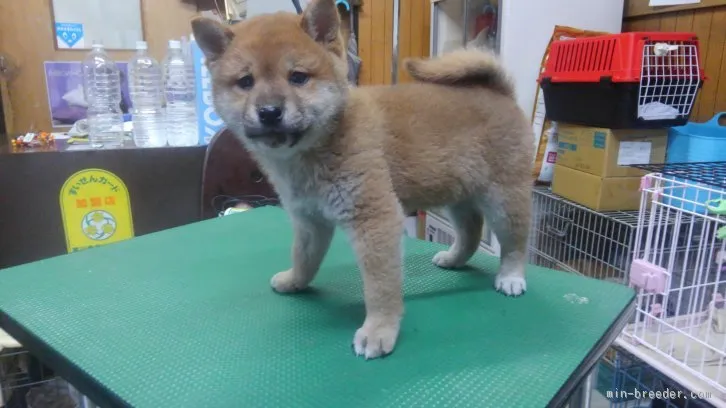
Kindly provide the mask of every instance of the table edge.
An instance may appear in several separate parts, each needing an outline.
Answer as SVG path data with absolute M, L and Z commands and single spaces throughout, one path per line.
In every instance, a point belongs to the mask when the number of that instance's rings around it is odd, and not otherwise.
M 81 368 L 66 358 L 0 309 L 0 327 L 19 342 L 21 346 L 44 364 L 51 368 L 57 376 L 62 378 L 87 397 L 97 406 L 113 408 L 129 408 L 133 406 L 87 373 Z
M 133 407 L 127 401 L 87 373 L 81 368 L 63 356 L 0 309 L 0 327 L 14 338 L 27 350 L 45 364 L 54 370 L 56 374 L 64 379 L 98 406 L 113 408 L 128 408 Z M 634 292 L 630 300 L 597 343 L 593 347 L 548 403 L 547 408 L 561 408 L 567 403 L 582 382 L 589 374 L 605 353 L 608 347 L 612 345 L 623 330 L 635 309 L 636 297 Z
M 560 408 L 564 406 L 573 395 L 577 388 L 586 378 L 604 355 L 607 350 L 615 341 L 625 328 L 629 319 L 635 311 L 636 299 L 635 293 L 633 294 L 629 303 L 625 306 L 620 314 L 613 322 L 605 333 L 593 347 L 588 354 L 573 372 L 558 391 L 547 406 L 547 408 Z

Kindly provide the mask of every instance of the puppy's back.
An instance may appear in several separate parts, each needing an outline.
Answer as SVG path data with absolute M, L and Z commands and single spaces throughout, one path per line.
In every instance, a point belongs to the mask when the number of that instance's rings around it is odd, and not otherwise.
M 514 87 L 505 70 L 494 55 L 484 51 L 463 49 L 432 59 L 416 59 L 406 61 L 406 67 L 415 82 L 393 86 L 364 87 L 354 91 L 372 99 L 391 136 L 390 143 L 404 145 L 410 149 L 414 145 L 433 145 L 448 157 L 454 156 L 482 155 L 491 161 L 496 159 L 493 155 L 509 147 L 512 151 L 506 156 L 524 157 L 532 153 L 532 137 L 529 121 L 516 103 Z M 429 156 L 433 154 L 430 149 L 424 148 Z

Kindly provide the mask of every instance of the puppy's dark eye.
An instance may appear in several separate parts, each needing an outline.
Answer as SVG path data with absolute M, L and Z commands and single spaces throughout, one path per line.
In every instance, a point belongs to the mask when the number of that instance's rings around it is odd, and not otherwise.
M 246 75 L 238 80 L 237 82 L 237 86 L 238 86 L 242 89 L 246 90 L 251 89 L 254 85 L 254 78 L 250 75 Z
M 306 73 L 298 71 L 294 71 L 290 74 L 289 78 L 289 82 L 292 84 L 297 85 L 303 85 L 308 82 L 310 76 Z

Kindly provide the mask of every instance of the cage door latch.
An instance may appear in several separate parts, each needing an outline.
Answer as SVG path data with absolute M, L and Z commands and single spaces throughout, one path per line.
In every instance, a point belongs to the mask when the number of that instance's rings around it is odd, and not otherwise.
M 632 262 L 630 269 L 629 280 L 630 285 L 641 289 L 647 292 L 665 294 L 668 274 L 666 269 L 651 263 L 642 259 L 637 259 Z

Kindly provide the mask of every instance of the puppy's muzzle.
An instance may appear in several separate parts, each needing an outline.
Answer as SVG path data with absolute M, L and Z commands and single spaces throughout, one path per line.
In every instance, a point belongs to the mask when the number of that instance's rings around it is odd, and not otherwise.
M 257 112 L 260 123 L 265 127 L 276 127 L 280 125 L 282 121 L 283 115 L 283 110 L 280 106 L 270 105 L 266 105 L 258 108 Z

